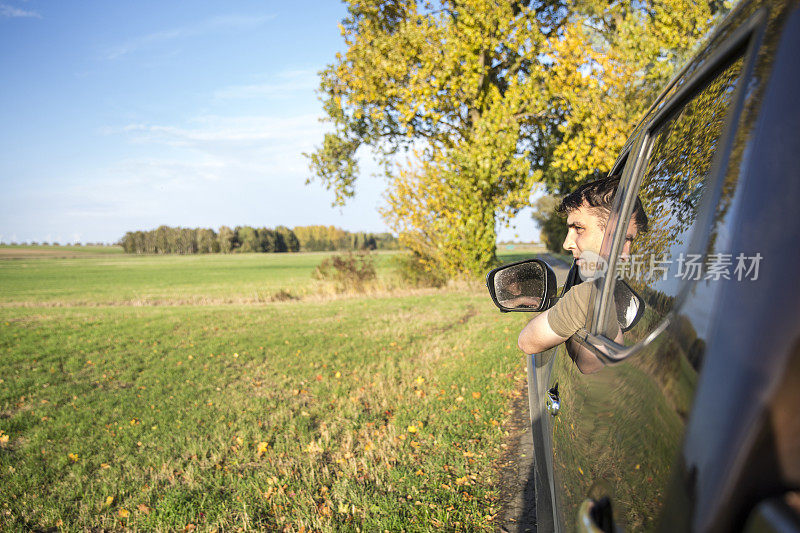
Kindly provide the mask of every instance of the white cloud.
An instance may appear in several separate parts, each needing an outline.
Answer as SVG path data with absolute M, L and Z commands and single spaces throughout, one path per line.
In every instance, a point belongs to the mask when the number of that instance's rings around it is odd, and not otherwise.
M 221 100 L 236 99 L 268 99 L 288 98 L 296 96 L 298 92 L 315 90 L 319 85 L 319 78 L 317 72 L 305 70 L 299 70 L 281 73 L 274 82 L 260 84 L 238 85 L 226 87 L 215 92 L 214 97 Z
M 197 36 L 221 31 L 240 30 L 257 27 L 265 22 L 274 18 L 274 16 L 252 16 L 229 15 L 215 17 L 201 21 L 193 25 L 186 26 L 159 31 L 138 37 L 110 48 L 106 53 L 107 59 L 115 59 L 139 50 L 179 39 Z
M 200 185 L 219 181 L 227 166 L 225 161 L 211 157 L 198 155 L 189 159 L 171 158 L 149 158 L 129 159 L 121 161 L 112 169 L 108 169 L 108 174 L 112 176 L 115 186 L 124 189 L 167 189 L 174 190 L 191 189 Z
M 311 151 L 323 138 L 324 125 L 319 122 L 315 113 L 291 117 L 251 116 L 203 116 L 190 121 L 188 125 L 148 124 L 132 124 L 122 130 L 133 142 L 154 144 L 162 155 L 157 157 L 133 158 L 120 162 L 104 172 L 120 197 L 141 197 L 143 191 L 150 191 L 161 197 L 181 197 L 192 196 L 204 191 L 213 198 L 213 190 L 257 188 L 266 187 L 275 191 L 271 195 L 291 189 L 296 192 L 306 190 L 304 183 L 309 174 L 308 161 L 301 153 Z M 105 210 L 81 209 L 103 215 Z M 164 209 L 163 205 L 151 205 L 155 209 Z M 148 210 L 144 205 L 136 210 Z
M 24 10 L 5 4 L 0 4 L 0 18 L 41 18 L 41 15 L 39 13 L 32 11 Z
M 324 129 L 316 114 L 305 114 L 291 117 L 250 116 L 234 117 L 212 115 L 199 117 L 191 121 L 193 126 L 150 125 L 146 124 L 130 124 L 123 129 L 132 134 L 134 139 L 140 142 L 153 142 L 176 146 L 182 146 L 214 151 L 213 143 L 217 143 L 221 147 L 228 147 L 233 143 L 241 146 L 269 142 L 273 145 L 297 145 L 299 153 L 315 142 L 322 138 Z
M 345 210 L 331 208 L 332 195 L 319 184 L 310 187 L 304 184 L 310 174 L 308 162 L 302 153 L 311 151 L 321 142 L 326 126 L 318 121 L 318 113 L 278 116 L 265 112 L 249 116 L 223 115 L 205 115 L 177 122 L 146 121 L 103 131 L 108 135 L 119 135 L 137 145 L 127 158 L 119 159 L 44 197 L 38 192 L 39 211 L 30 215 L 45 230 L 66 235 L 79 230 L 87 240 L 114 241 L 128 230 L 154 228 L 161 224 L 216 228 L 223 224 L 231 226 L 242 224 L 274 226 L 278 225 L 333 224 L 352 229 L 378 231 L 384 228 L 376 209 L 383 187 L 375 180 L 364 180 L 357 196 Z M 14 213 L 8 213 L 9 227 L 5 227 L 0 209 L 0 227 L 10 233 Z M 25 204 L 21 201 L 9 202 L 9 206 Z

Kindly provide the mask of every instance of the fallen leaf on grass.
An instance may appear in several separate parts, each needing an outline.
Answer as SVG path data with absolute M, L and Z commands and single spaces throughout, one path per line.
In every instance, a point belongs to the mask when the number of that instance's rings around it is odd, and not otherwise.
M 305 448 L 306 453 L 319 453 L 323 450 L 322 449 L 316 441 L 312 441 L 312 442 L 308 444 Z
M 117 515 L 121 518 L 128 518 L 130 514 L 131 513 L 127 510 L 123 508 L 122 508 L 118 510 Z
M 105 500 L 104 505 L 106 506 L 110 506 L 113 504 L 114 498 L 113 496 L 108 496 Z
M 151 510 L 147 505 L 142 503 L 137 506 L 137 509 L 141 512 L 147 514 L 149 514 Z
M 68 456 L 67 456 L 70 462 L 75 463 L 79 460 L 78 455 L 74 453 L 69 453 Z
M 257 453 L 258 457 L 260 457 L 265 453 L 267 452 L 268 448 L 268 443 L 266 442 L 260 442 L 257 446 Z

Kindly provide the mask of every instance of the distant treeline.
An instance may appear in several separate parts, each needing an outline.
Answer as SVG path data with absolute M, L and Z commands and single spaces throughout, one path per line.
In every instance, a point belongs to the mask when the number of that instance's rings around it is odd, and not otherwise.
M 252 252 L 272 253 L 308 251 L 359 250 L 392 249 L 397 247 L 397 239 L 389 233 L 380 233 L 350 232 L 331 226 L 299 226 L 292 229 L 282 226 L 274 228 L 255 228 L 248 226 L 238 226 L 234 229 L 224 226 L 220 227 L 218 232 L 205 228 L 185 228 L 162 226 L 154 230 L 127 232 L 119 242 L 126 253 L 151 254 L 241 253 Z

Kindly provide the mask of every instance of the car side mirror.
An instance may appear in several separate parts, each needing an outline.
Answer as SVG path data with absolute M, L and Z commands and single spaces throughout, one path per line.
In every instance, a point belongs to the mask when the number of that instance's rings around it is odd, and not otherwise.
M 555 301 L 556 285 L 556 277 L 551 267 L 544 261 L 537 259 L 530 259 L 508 264 L 491 270 L 486 277 L 486 284 L 493 302 L 502 312 L 537 312 L 545 310 L 552 306 Z
M 629 286 L 624 280 L 618 279 L 615 286 L 614 293 L 614 299 L 617 318 L 620 328 L 623 333 L 631 329 L 640 321 L 644 314 L 645 306 L 645 300 Z

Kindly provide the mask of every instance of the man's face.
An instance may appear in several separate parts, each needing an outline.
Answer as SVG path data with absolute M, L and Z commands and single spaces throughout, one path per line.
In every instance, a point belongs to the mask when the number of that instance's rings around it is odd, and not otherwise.
M 584 203 L 580 207 L 569 212 L 567 218 L 568 233 L 563 244 L 563 248 L 571 253 L 576 261 L 580 256 L 583 251 L 588 251 L 599 253 L 604 234 L 604 229 L 607 219 L 602 220 L 595 215 L 596 210 L 591 209 L 588 205 Z
M 571 253 L 574 259 L 578 260 L 582 252 L 589 251 L 599 254 L 608 218 L 602 215 L 597 216 L 598 210 L 590 208 L 585 202 L 582 206 L 569 212 L 567 218 L 568 232 L 562 247 Z M 629 256 L 631 244 L 637 234 L 637 227 L 632 216 L 628 225 L 625 242 L 621 255 L 624 259 Z

